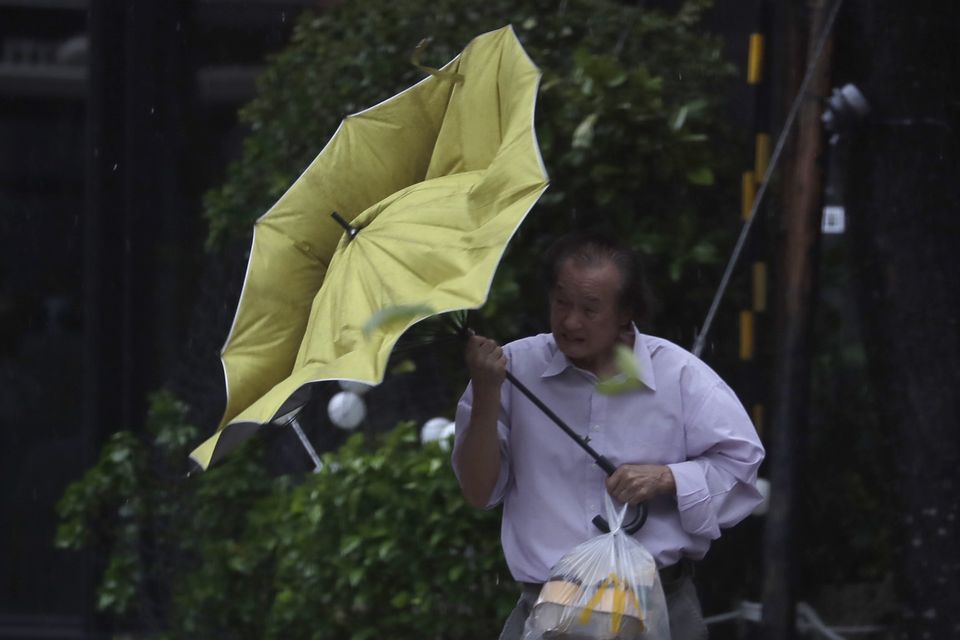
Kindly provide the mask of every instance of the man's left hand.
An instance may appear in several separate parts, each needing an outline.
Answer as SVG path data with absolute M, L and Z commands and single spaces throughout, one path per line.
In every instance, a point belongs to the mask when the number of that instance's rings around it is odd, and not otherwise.
M 605 484 L 610 495 L 621 503 L 634 505 L 645 502 L 662 495 L 674 495 L 676 491 L 675 481 L 672 472 L 667 466 L 659 465 L 647 465 L 625 464 L 617 468 L 613 475 L 606 479 Z

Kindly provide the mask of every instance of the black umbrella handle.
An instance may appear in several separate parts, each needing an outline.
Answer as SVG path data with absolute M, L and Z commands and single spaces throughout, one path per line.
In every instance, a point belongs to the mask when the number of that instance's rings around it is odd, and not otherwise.
M 645 523 L 648 515 L 648 509 L 645 503 L 636 504 L 637 509 L 636 513 L 632 521 L 621 528 L 629 535 L 636 533 Z M 593 518 L 592 522 L 597 529 L 604 533 L 610 533 L 610 528 L 608 522 L 602 516 L 598 515 Z

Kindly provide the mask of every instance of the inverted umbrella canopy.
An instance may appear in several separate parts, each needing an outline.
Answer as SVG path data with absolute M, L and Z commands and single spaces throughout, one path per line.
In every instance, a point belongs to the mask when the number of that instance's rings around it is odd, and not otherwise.
M 376 311 L 400 305 L 428 305 L 435 313 L 480 307 L 485 302 L 496 267 L 512 235 L 548 185 L 534 130 L 534 109 L 540 73 L 524 52 L 510 26 L 476 37 L 455 60 L 420 83 L 374 107 L 347 117 L 324 149 L 279 201 L 257 222 L 244 285 L 234 322 L 222 353 L 228 395 L 225 415 L 217 432 L 190 455 L 204 470 L 260 428 L 304 403 L 297 391 L 314 381 L 347 379 L 377 384 L 382 381 L 391 349 L 405 330 L 431 313 L 426 310 L 363 335 L 363 326 Z M 336 211 L 359 232 L 350 235 L 330 217 Z

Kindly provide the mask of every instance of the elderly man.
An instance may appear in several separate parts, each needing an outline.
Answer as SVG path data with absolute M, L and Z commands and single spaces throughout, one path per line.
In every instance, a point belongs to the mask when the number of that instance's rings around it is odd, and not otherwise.
M 519 639 L 540 587 L 562 555 L 598 533 L 591 520 L 602 508 L 604 490 L 621 503 L 647 503 L 649 519 L 635 536 L 653 555 L 661 572 L 673 640 L 707 638 L 693 579 L 691 562 L 702 558 L 721 529 L 738 523 L 761 501 L 754 482 L 764 451 L 751 422 L 734 393 L 707 365 L 685 350 L 665 340 L 639 333 L 634 322 L 648 314 L 648 304 L 638 255 L 600 235 L 572 235 L 558 241 L 547 256 L 551 332 L 501 345 L 481 336 L 471 336 L 465 353 L 471 381 L 458 406 L 453 464 L 465 498 L 474 506 L 489 508 L 503 502 L 502 546 L 510 571 L 522 588 L 520 600 L 504 626 L 501 640 Z M 504 381 L 507 368 L 618 468 L 610 478 L 578 447 L 521 394 Z M 596 383 L 618 373 L 614 355 L 619 344 L 633 349 L 643 387 L 618 396 L 597 393 Z

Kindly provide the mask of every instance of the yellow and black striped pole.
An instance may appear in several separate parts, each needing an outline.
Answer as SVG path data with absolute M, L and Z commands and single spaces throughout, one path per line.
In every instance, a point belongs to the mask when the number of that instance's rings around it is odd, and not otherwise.
M 742 173 L 741 186 L 741 218 L 745 223 L 751 215 L 757 190 L 767 171 L 770 157 L 770 146 L 766 70 L 766 54 L 767 46 L 765 33 L 769 14 L 768 1 L 758 0 L 755 4 L 755 27 L 749 37 L 745 79 L 753 98 L 753 166 Z M 764 378 L 757 369 L 760 356 L 758 345 L 758 330 L 762 332 L 761 324 L 766 319 L 768 275 L 767 263 L 758 247 L 763 243 L 755 241 L 750 276 L 748 280 L 751 291 L 747 299 L 749 303 L 739 310 L 739 356 L 745 376 L 751 379 L 743 386 L 752 391 L 745 400 L 748 405 L 757 430 L 762 436 L 764 427 L 764 412 L 763 393 L 760 387 Z

